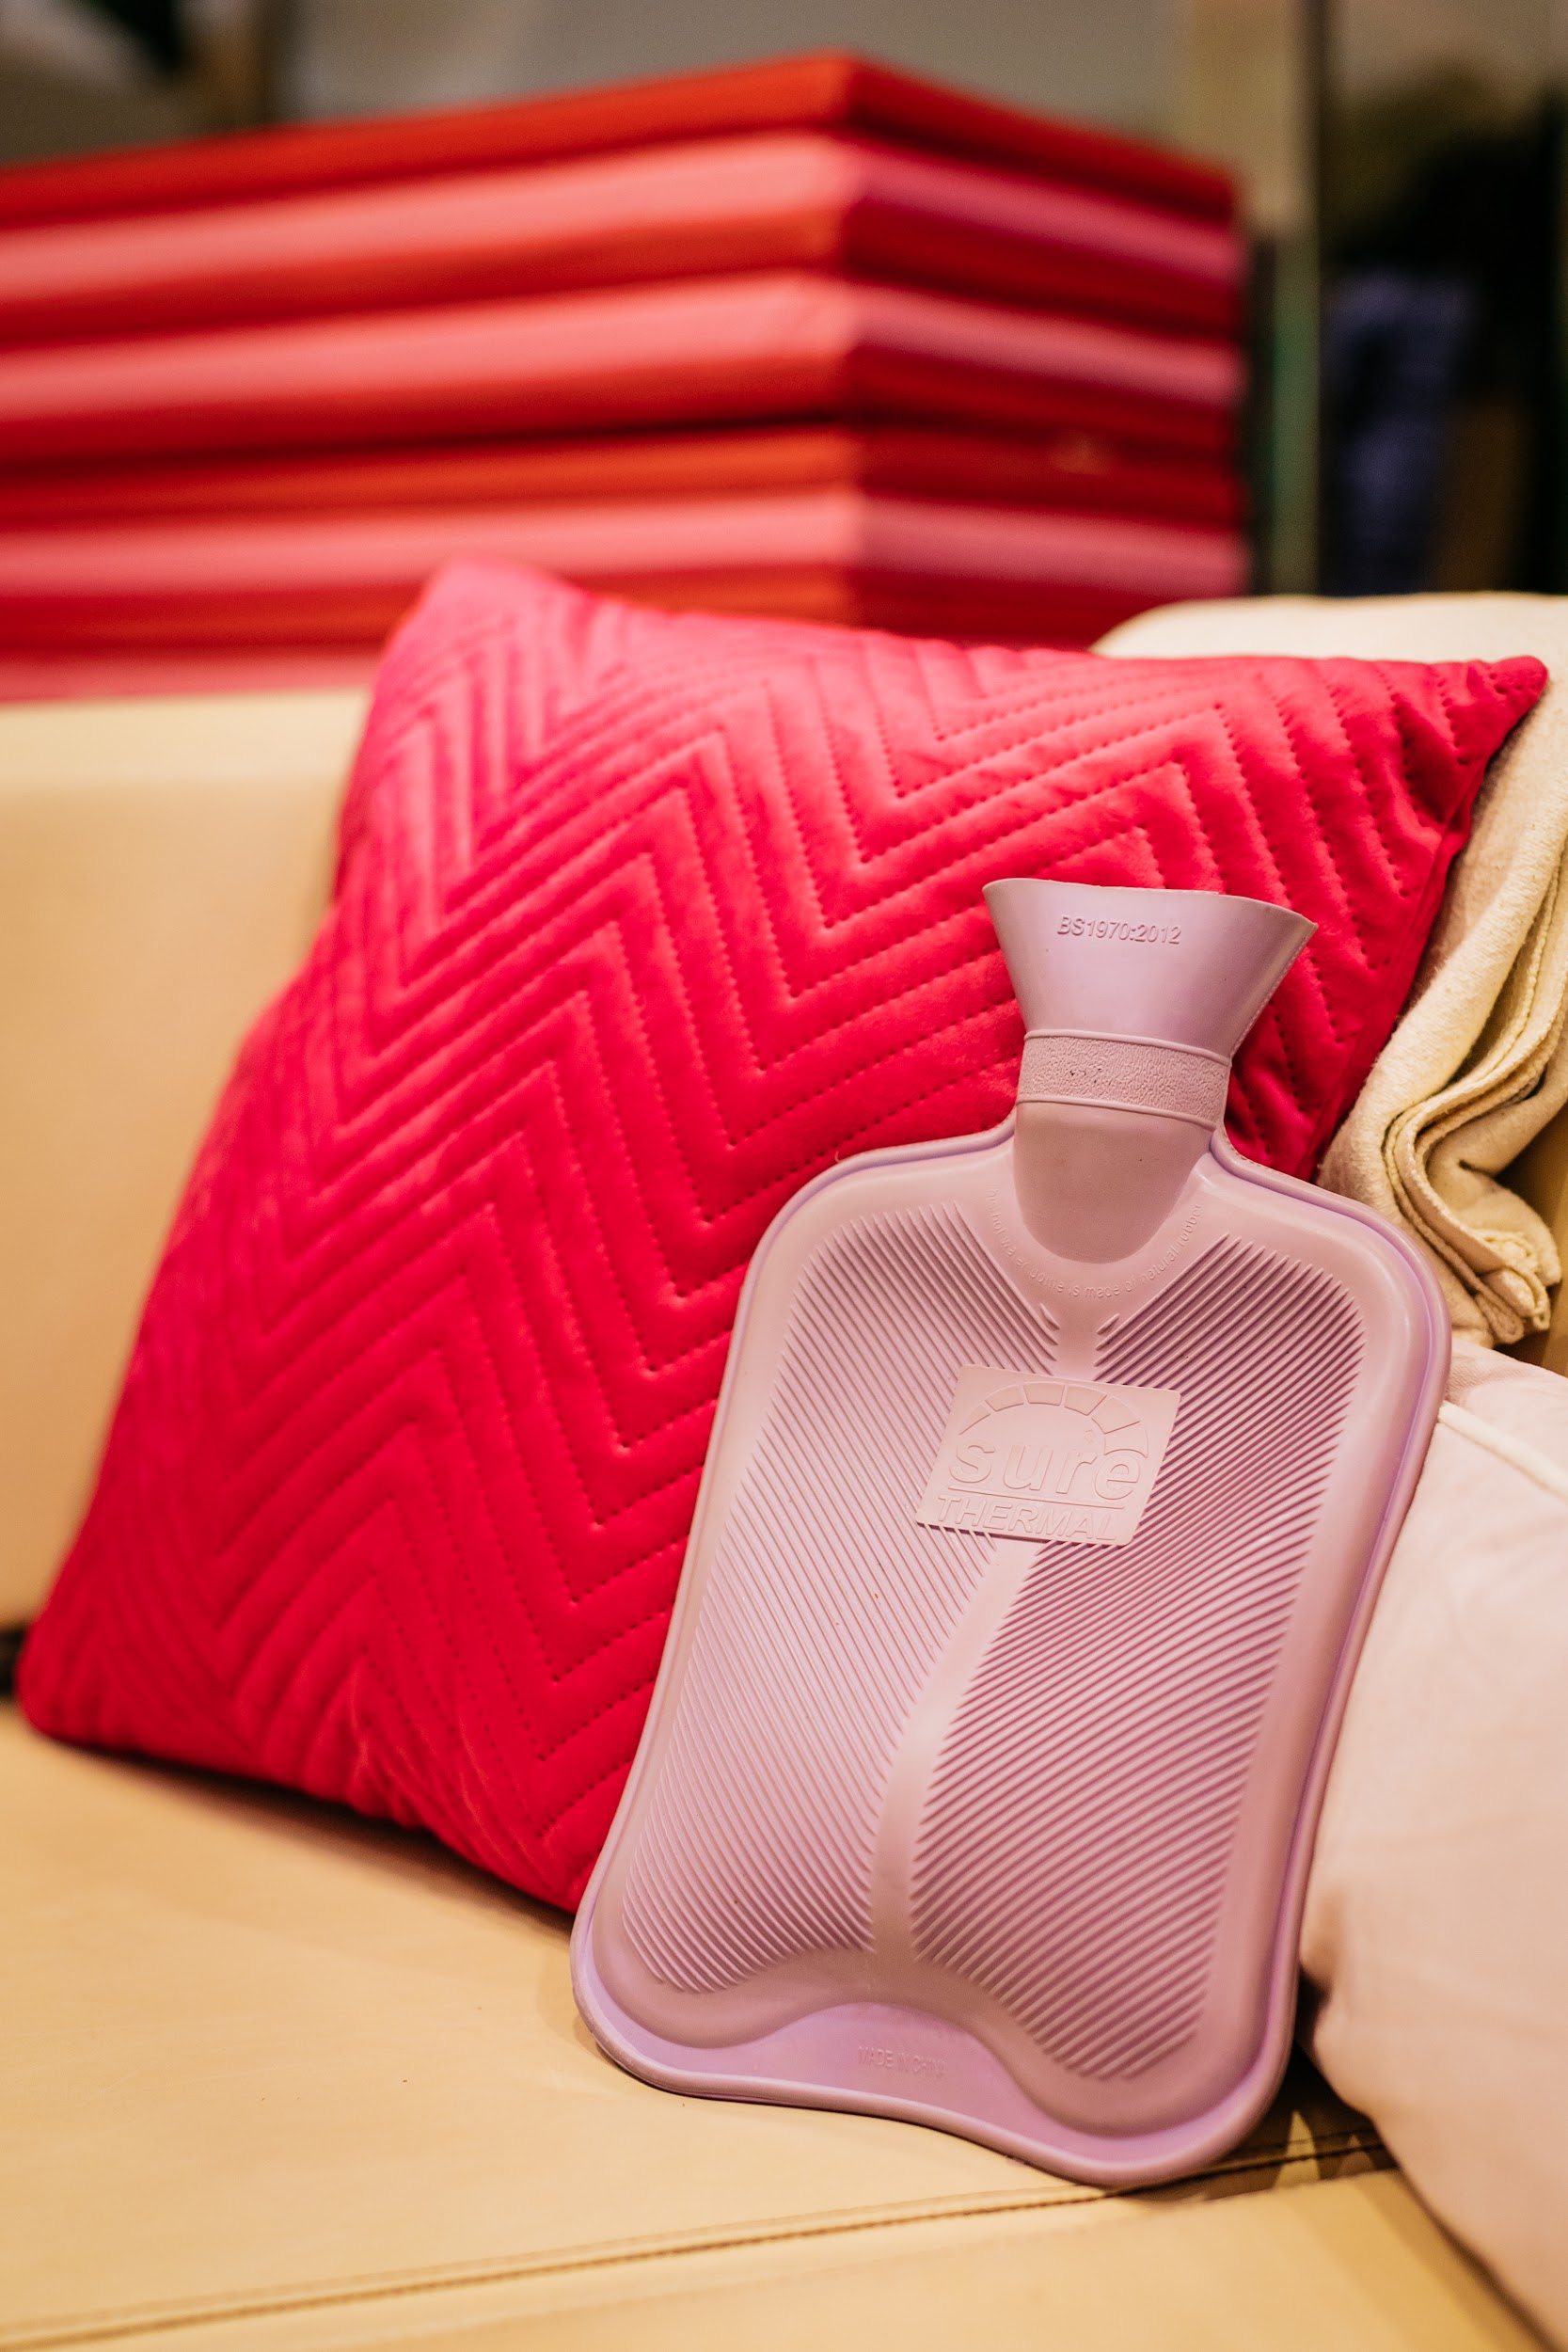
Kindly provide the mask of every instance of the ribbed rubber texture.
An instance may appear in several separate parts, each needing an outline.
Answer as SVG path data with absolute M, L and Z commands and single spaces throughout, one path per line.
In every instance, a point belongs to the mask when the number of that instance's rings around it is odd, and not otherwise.
M 978 1351 L 1022 1370 L 1051 1371 L 1055 1339 L 1049 1317 L 1027 1307 L 1001 1275 L 956 1208 L 868 1218 L 833 1235 L 802 1277 L 768 1414 L 713 1565 L 654 1804 L 629 1876 L 623 1917 L 633 1947 L 653 1974 L 682 1990 L 717 1990 L 800 1952 L 868 1948 L 871 1868 L 885 1786 L 910 1711 L 980 1580 L 992 1539 L 929 1531 L 911 1517 L 947 1419 L 956 1372 Z
M 1034 1031 L 1025 1040 L 1018 1093 L 1019 1102 L 1074 1102 L 1182 1118 L 1212 1129 L 1224 1116 L 1230 1063 L 1218 1056 L 1196 1049 L 1135 1039 Z
M 1361 1342 L 1353 1306 L 1329 1277 L 1228 1242 L 1212 1249 L 1133 1320 L 1102 1337 L 1096 1370 L 1101 1378 L 1177 1386 L 1183 1401 L 1159 1483 L 1136 1537 L 1120 1551 L 1046 1546 L 956 1714 L 939 1760 L 921 1830 L 912 1887 L 915 1950 L 984 1990 L 1063 2068 L 1095 2081 L 1131 2080 L 1172 2056 L 1196 2030 L 1205 2007 L 1218 1919 L 1257 1736 L 1337 1446 Z

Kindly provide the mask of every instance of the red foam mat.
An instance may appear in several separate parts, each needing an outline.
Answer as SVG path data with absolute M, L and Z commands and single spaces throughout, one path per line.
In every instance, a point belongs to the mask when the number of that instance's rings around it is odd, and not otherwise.
M 805 272 L 756 274 L 665 285 L 15 352 L 0 372 L 0 443 L 9 463 L 384 442 L 859 412 L 1028 432 L 1070 426 L 1151 447 L 1224 454 L 1232 443 L 1243 366 L 1234 347 L 1082 319 L 1028 314 L 929 293 Z
M 924 427 L 824 424 L 578 440 L 482 443 L 250 458 L 0 471 L 0 530 L 96 520 L 412 510 L 752 493 L 854 485 L 897 495 L 1028 508 L 1132 513 L 1231 527 L 1243 519 L 1242 485 L 1233 469 L 1201 458 L 1140 458 L 1096 433 L 1065 432 L 1035 441 Z
M 1123 611 L 1164 600 L 1237 593 L 1245 585 L 1244 548 L 1235 532 L 1141 517 L 1055 514 L 891 499 L 847 487 L 784 495 L 344 516 L 93 527 L 0 535 L 0 644 L 13 650 L 182 643 L 369 643 L 382 635 L 436 569 L 463 556 L 503 560 L 680 603 L 737 608 L 736 582 L 876 578 L 918 606 L 933 581 L 1026 611 L 1031 598 L 1049 600 L 1055 634 L 1080 596 L 1090 598 L 1091 621 L 1073 632 L 1084 643 L 1109 596 Z M 760 604 L 750 591 L 738 609 L 779 610 L 766 585 Z
M 379 645 L 346 649 L 151 649 L 106 652 L 0 652 L 0 704 L 266 692 L 369 688 L 380 659 Z
M 480 107 L 342 122 L 292 126 L 0 170 L 0 223 L 80 218 L 235 202 L 262 197 L 596 153 L 694 137 L 810 126 L 845 129 L 1143 199 L 1202 218 L 1228 221 L 1234 204 L 1230 182 L 1215 169 L 1150 146 L 1060 123 L 932 85 L 843 54 L 820 54 Z
M 1243 254 L 1232 230 L 1100 192 L 1047 186 L 955 160 L 877 148 L 822 132 L 785 132 L 653 148 L 644 151 L 154 215 L 0 230 L 0 342 L 15 344 L 470 299 L 762 267 L 836 264 L 854 274 L 940 286 L 967 294 L 1223 333 L 1236 325 Z
M 258 637 L 256 609 L 214 607 L 193 617 L 198 626 L 187 636 L 180 614 L 165 612 L 145 637 L 58 647 L 0 645 L 0 703 L 358 686 L 372 679 L 385 642 L 417 599 L 381 596 L 324 610 L 321 599 L 306 600 L 293 612 L 277 602 L 268 616 L 277 634 L 274 643 Z M 1081 648 L 1150 604 L 1149 596 L 1090 588 L 1062 591 L 938 577 L 896 576 L 825 564 L 704 574 L 605 578 L 594 584 L 634 604 L 877 628 L 895 634 L 979 644 Z M 309 633 L 326 627 L 341 630 L 341 637 L 313 644 Z

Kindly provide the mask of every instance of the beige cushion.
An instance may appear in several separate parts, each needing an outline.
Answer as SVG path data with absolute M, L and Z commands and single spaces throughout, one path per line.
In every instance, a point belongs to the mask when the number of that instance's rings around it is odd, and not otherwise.
M 244 1028 L 295 966 L 309 941 L 329 884 L 333 818 L 365 707 L 362 694 L 335 692 L 0 708 L 0 1628 L 35 1607 L 84 1507 L 144 1293 L 192 1156 Z
M 0 2345 L 157 2340 L 192 2348 L 422 2341 L 597 2346 L 847 2344 L 1158 2347 L 1456 2351 L 1532 2342 L 1389 2173 L 1354 2117 L 1303 2086 L 1255 2143 L 1202 2182 L 1139 2198 L 1103 2198 L 942 2134 L 884 2121 L 671 2097 L 623 2075 L 595 2051 L 572 2009 L 564 1924 L 420 1841 L 295 1802 L 51 1746 L 0 1708 L 0 2004 L 8 2048 L 0 2152 Z

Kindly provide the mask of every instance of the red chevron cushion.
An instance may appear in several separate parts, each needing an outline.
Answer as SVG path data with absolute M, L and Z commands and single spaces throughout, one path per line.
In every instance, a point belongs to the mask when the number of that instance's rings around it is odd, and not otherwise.
M 1281 1168 L 1308 1169 L 1398 1012 L 1487 758 L 1542 688 L 1541 665 L 1138 660 L 959 647 L 824 628 L 636 611 L 528 575 L 467 566 L 437 585 L 388 656 L 345 812 L 337 898 L 302 973 L 254 1028 L 203 1150 L 150 1296 L 89 1516 L 23 1658 L 23 1704 L 47 1731 L 283 1782 L 430 1830 L 519 1886 L 561 1903 L 577 1898 L 610 1821 L 655 1677 L 744 1266 L 768 1221 L 800 1184 L 845 1152 L 985 1127 L 1008 1108 L 1021 1034 L 979 890 L 1008 872 L 1228 889 L 1292 903 L 1323 927 L 1242 1055 L 1231 1115 L 1242 1145 Z

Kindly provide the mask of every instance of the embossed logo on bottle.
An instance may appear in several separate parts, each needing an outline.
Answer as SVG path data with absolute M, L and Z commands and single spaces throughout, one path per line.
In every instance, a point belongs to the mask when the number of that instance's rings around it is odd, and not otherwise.
M 921 1524 L 954 1531 L 1118 1547 L 1132 1540 L 1156 1483 L 1180 1402 L 1179 1391 L 1163 1388 L 1049 1379 L 995 1367 L 969 1365 L 958 1374 L 953 1406 L 927 1486 L 913 1516 Z

